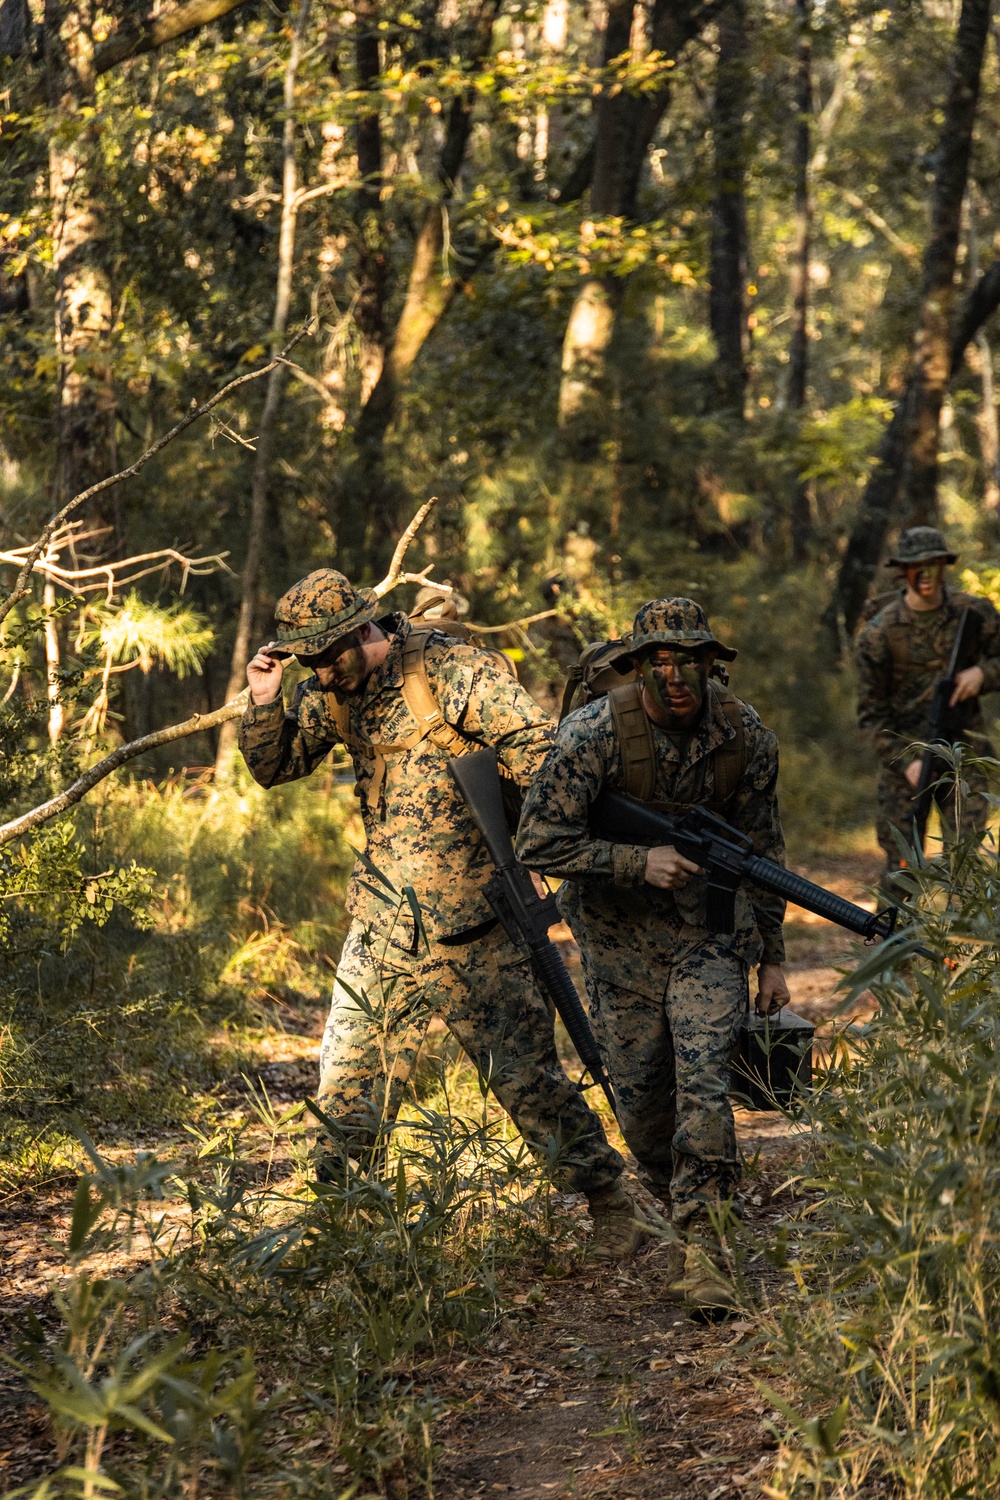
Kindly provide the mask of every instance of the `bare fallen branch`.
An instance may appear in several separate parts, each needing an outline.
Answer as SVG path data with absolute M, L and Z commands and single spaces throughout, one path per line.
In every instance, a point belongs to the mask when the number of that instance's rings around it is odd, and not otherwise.
M 10 594 L 0 604 L 0 623 L 29 592 L 27 585 L 36 562 L 58 528 L 64 524 L 68 516 L 83 503 L 116 484 L 134 476 L 156 455 L 193 423 L 212 409 L 238 387 L 269 374 L 305 335 L 311 325 L 306 325 L 292 338 L 279 355 L 260 368 L 234 379 L 206 401 L 190 410 L 178 423 L 152 445 L 130 466 L 92 485 L 74 497 L 49 521 L 27 555 Z
M 430 570 L 430 566 L 421 574 L 402 574 L 402 565 L 406 552 L 420 528 L 439 498 L 435 495 L 425 502 L 419 509 L 401 536 L 394 551 L 388 571 L 383 580 L 374 586 L 373 592 L 378 599 L 393 590 L 400 582 L 419 582 L 425 585 L 428 581 L 425 576 Z M 434 584 L 434 587 L 440 587 L 446 592 L 452 592 L 449 586 Z
M 55 797 L 0 827 L 0 847 L 58 816 L 77 803 L 102 780 L 128 761 L 146 752 L 203 730 L 213 729 L 231 720 L 242 717 L 248 704 L 249 689 L 209 714 L 196 714 L 184 722 L 163 729 L 121 746 L 100 760 L 66 789 Z

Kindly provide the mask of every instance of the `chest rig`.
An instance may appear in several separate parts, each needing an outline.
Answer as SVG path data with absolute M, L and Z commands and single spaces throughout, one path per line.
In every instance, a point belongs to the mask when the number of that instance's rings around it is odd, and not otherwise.
M 450 758 L 461 756 L 481 747 L 446 722 L 429 679 L 425 657 L 430 638 L 437 632 L 473 644 L 468 629 L 460 625 L 451 630 L 452 621 L 435 621 L 412 626 L 403 644 L 401 694 L 411 720 L 411 726 L 392 741 L 371 740 L 353 735 L 350 723 L 350 704 L 339 702 L 333 694 L 328 695 L 327 706 L 342 741 L 352 754 L 374 762 L 375 768 L 369 794 L 370 804 L 376 808 L 380 805 L 387 772 L 387 762 L 412 750 L 428 738 Z M 512 661 L 500 651 L 481 647 L 512 677 L 516 674 Z M 384 821 L 386 807 L 382 805 L 381 815 Z
M 613 689 L 607 694 L 622 759 L 623 787 L 626 794 L 670 815 L 680 816 L 694 806 L 704 807 L 719 816 L 724 814 L 742 779 L 746 762 L 745 736 L 739 701 L 727 687 L 710 680 L 708 686 L 709 700 L 718 706 L 735 733 L 713 750 L 714 794 L 710 800 L 700 800 L 696 803 L 653 799 L 658 762 L 651 723 L 642 703 L 642 683 L 634 682 Z

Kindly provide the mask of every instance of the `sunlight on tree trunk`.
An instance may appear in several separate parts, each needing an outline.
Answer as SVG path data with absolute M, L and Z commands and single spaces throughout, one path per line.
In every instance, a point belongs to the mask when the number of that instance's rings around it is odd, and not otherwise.
M 746 141 L 744 120 L 749 100 L 748 43 L 744 0 L 731 0 L 720 15 L 718 26 L 718 56 L 713 114 L 713 130 L 715 186 L 712 211 L 710 294 L 710 322 L 717 349 L 717 380 L 721 405 L 742 419 L 746 393 L 749 338 L 747 296 L 748 235 L 745 197 Z
M 997 511 L 1000 506 L 1000 476 L 997 471 L 1000 460 L 1000 429 L 996 405 L 991 348 L 986 330 L 980 327 L 967 353 L 968 362 L 981 382 L 981 402 L 976 417 L 976 426 L 980 444 L 983 479 L 982 506 L 991 527 L 996 528 Z M 980 284 L 979 238 L 976 223 L 978 207 L 974 191 L 970 190 L 967 201 L 967 263 L 969 284 L 974 288 Z
M 603 279 L 591 278 L 584 282 L 575 300 L 563 344 L 558 414 L 560 429 L 581 453 L 591 451 L 600 441 L 609 411 L 607 385 L 607 353 L 614 331 L 616 294 L 611 277 Z
M 243 688 L 256 612 L 268 505 L 268 491 L 276 425 L 287 377 L 287 367 L 281 363 L 269 374 L 254 458 L 250 513 L 240 606 L 226 695 L 227 700 L 235 697 Z M 271 332 L 271 347 L 276 351 L 285 337 L 291 300 L 297 212 L 300 200 L 296 156 L 295 90 L 296 80 L 311 0 L 301 0 L 284 77 L 284 100 L 282 200 L 275 302 Z M 232 720 L 221 725 L 214 772 L 218 778 L 227 777 L 236 747 L 236 724 Z
M 811 23 L 812 11 L 811 0 L 796 0 L 799 39 L 796 101 L 797 121 L 794 160 L 795 182 L 795 237 L 791 269 L 792 318 L 787 395 L 788 409 L 799 424 L 806 407 L 809 365 L 810 315 L 809 295 L 813 205 L 810 179 L 811 137 L 813 102 Z M 792 496 L 791 525 L 792 556 L 798 562 L 804 561 L 808 555 L 814 531 L 812 500 L 808 483 L 797 475 Z
M 937 520 L 937 495 L 940 416 L 950 372 L 951 328 L 957 255 L 985 46 L 988 34 L 992 0 L 963 0 L 956 41 L 948 95 L 937 152 L 930 236 L 925 252 L 920 323 L 915 354 L 916 387 L 913 429 L 909 439 L 904 487 L 907 525 L 930 524 Z
M 61 663 L 57 621 L 50 616 L 45 620 L 44 635 L 47 695 L 49 704 L 48 725 L 48 737 L 53 747 L 57 744 L 62 734 L 64 723 L 64 710 L 60 699 L 60 684 L 59 675 Z M 43 589 L 43 606 L 47 612 L 54 610 L 56 603 L 55 587 L 51 580 L 46 580 Z

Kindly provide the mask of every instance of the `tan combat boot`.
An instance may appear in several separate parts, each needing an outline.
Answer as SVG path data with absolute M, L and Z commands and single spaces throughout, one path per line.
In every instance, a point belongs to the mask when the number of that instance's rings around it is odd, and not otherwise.
M 589 1210 L 593 1223 L 593 1233 L 587 1247 L 586 1256 L 587 1261 L 621 1261 L 631 1258 L 650 1237 L 638 1216 L 637 1206 L 628 1192 L 617 1183 L 611 1187 L 588 1193 Z
M 713 1250 L 689 1242 L 685 1248 L 683 1277 L 676 1285 L 683 1294 L 685 1304 L 693 1314 L 706 1321 L 721 1320 L 738 1305 L 735 1289 L 725 1269 L 725 1261 L 720 1247 Z

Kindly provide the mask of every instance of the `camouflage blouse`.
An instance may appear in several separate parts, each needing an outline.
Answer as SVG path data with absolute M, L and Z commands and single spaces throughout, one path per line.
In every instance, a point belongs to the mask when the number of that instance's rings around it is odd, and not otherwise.
M 593 838 L 588 829 L 589 807 L 605 785 L 622 788 L 622 760 L 608 700 L 602 697 L 569 715 L 559 727 L 553 748 L 528 793 L 518 833 L 517 852 L 522 863 L 567 882 L 560 892 L 560 905 L 580 943 L 588 949 L 588 966 L 599 976 L 620 984 L 627 969 L 632 987 L 662 991 L 662 965 L 679 947 L 705 939 L 705 877 L 695 877 L 682 891 L 668 892 L 646 885 L 643 876 L 647 849 Z M 749 705 L 740 703 L 746 752 L 742 779 L 725 813 L 728 820 L 751 838 L 757 854 L 784 864 L 784 846 L 776 794 L 778 756 L 776 739 Z M 679 740 L 652 725 L 658 763 L 653 800 L 697 804 L 711 801 L 714 791 L 714 749 L 736 733 L 714 696 L 707 698 L 705 715 L 688 737 Z M 722 940 L 749 964 L 783 962 L 783 900 L 745 885 L 737 892 L 735 932 Z
M 935 611 L 919 612 L 908 609 L 902 593 L 874 616 L 861 632 L 856 649 L 859 684 L 858 718 L 861 729 L 871 734 L 878 757 L 887 766 L 898 760 L 907 746 L 926 737 L 929 728 L 928 717 L 936 680 L 946 672 L 959 618 L 966 605 L 973 607 L 982 619 L 979 662 L 984 674 L 983 694 L 1000 689 L 1000 615 L 988 599 L 946 589 L 943 605 Z M 965 706 L 966 734 L 986 737 L 982 713 L 978 700 Z
M 386 776 L 378 788 L 373 743 L 394 744 L 414 723 L 402 695 L 402 653 L 411 626 L 404 616 L 392 615 L 377 622 L 391 638 L 390 651 L 357 697 L 350 700 L 350 735 L 355 744 L 353 758 L 366 836 L 366 858 L 401 896 L 409 886 L 420 904 L 427 933 L 436 937 L 458 933 L 489 919 L 492 914 L 482 891 L 492 869 L 487 851 L 446 766 L 451 753 L 426 738 L 410 750 L 386 758 Z M 551 742 L 552 722 L 492 654 L 436 631 L 429 639 L 424 657 L 429 683 L 447 724 L 469 739 L 471 750 L 491 746 L 519 785 L 525 787 L 537 771 Z M 238 743 L 255 781 L 267 788 L 309 775 L 341 739 L 325 692 L 314 675 L 298 685 L 287 714 L 281 699 L 264 706 L 250 705 L 241 724 Z M 348 886 L 348 911 L 363 920 L 372 920 L 380 909 L 379 883 L 359 859 Z

